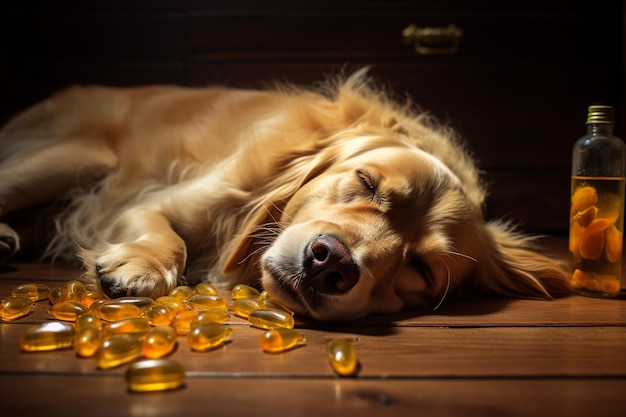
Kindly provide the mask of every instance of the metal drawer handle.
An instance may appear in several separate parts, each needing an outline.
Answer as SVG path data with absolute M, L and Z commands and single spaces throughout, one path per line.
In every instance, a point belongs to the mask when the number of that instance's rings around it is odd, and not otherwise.
M 413 44 L 417 53 L 423 55 L 440 55 L 445 54 L 449 55 L 454 54 L 458 51 L 460 41 L 463 35 L 463 31 L 452 23 L 446 27 L 419 27 L 414 24 L 411 24 L 402 31 L 405 43 Z

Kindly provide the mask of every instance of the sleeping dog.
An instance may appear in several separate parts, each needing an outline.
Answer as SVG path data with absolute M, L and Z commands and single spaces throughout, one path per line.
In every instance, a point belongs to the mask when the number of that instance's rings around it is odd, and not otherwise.
M 533 249 L 532 240 L 503 222 L 485 220 L 483 213 L 485 190 L 474 161 L 454 132 L 411 107 L 391 100 L 363 71 L 329 82 L 314 90 L 285 86 L 259 91 L 216 88 L 197 89 L 166 86 L 154 86 L 124 89 L 95 86 L 69 88 L 18 115 L 0 131 L 0 218 L 62 198 L 67 204 L 54 220 L 55 226 L 44 254 L 47 259 L 82 262 L 86 279 L 95 280 L 109 297 L 133 295 L 161 296 L 180 284 L 208 281 L 217 285 L 258 284 L 295 312 L 320 320 L 351 320 L 372 313 L 394 313 L 408 306 L 437 305 L 456 291 L 484 291 L 511 296 L 548 298 L 567 291 L 566 274 L 560 265 Z M 7 259 L 21 248 L 18 234 L 6 224 L 0 224 L 2 252 Z

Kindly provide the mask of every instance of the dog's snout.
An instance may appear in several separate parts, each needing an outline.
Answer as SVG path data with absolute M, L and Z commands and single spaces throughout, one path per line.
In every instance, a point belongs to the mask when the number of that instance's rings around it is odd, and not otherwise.
M 344 244 L 335 237 L 328 235 L 320 235 L 310 241 L 305 250 L 304 265 L 306 272 L 307 280 L 317 292 L 333 294 L 338 294 L 347 292 L 355 286 L 359 278 L 359 271 L 348 250 Z
M 129 295 L 128 291 L 121 287 L 119 285 L 115 279 L 111 277 L 101 273 L 97 267 L 97 270 L 100 282 L 100 286 L 104 294 L 105 294 L 110 298 L 117 298 L 126 296 L 131 295 L 136 295 L 132 293 Z

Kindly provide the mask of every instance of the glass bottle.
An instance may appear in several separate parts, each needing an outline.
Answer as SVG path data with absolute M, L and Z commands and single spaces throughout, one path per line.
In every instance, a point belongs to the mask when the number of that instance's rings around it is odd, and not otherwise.
M 575 292 L 582 295 L 597 297 L 614 297 L 620 292 L 622 259 L 626 162 L 626 146 L 623 141 L 613 135 L 614 123 L 614 110 L 612 106 L 596 105 L 588 107 L 587 134 L 576 141 L 573 148 L 569 240 L 571 274 L 570 283 Z

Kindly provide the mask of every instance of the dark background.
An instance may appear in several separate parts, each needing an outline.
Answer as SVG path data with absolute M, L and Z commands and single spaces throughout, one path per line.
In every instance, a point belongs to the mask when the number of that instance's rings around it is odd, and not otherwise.
M 371 65 L 371 74 L 401 97 L 408 93 L 418 105 L 457 129 L 466 138 L 491 186 L 487 215 L 514 219 L 530 232 L 566 235 L 568 223 L 571 144 L 586 132 L 585 121 L 588 104 L 614 104 L 618 115 L 616 134 L 624 139 L 625 109 L 624 0 L 577 2 L 562 0 L 501 1 L 425 0 L 408 1 L 392 0 L 278 0 L 256 1 L 234 0 L 102 0 L 34 1 L 22 0 L 3 5 L 0 14 L 0 122 L 33 103 L 69 85 L 95 83 L 119 86 L 159 83 L 201 86 L 218 84 L 239 87 L 262 87 L 275 80 L 307 84 L 339 72 Z M 464 32 L 457 53 L 421 55 L 402 38 L 403 29 L 412 23 L 421 27 L 446 27 L 452 23 Z

